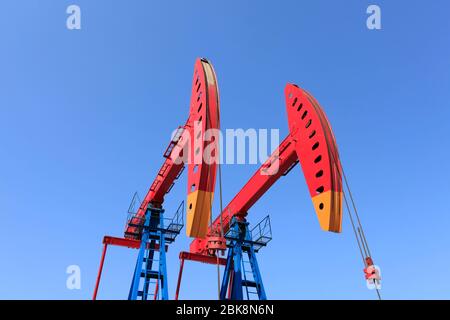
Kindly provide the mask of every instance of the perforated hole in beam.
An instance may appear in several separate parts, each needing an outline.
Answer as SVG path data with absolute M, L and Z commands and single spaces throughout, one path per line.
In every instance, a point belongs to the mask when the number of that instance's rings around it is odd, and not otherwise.
M 293 101 L 292 104 L 292 105 L 294 108 L 298 100 L 297 96 Z
M 323 176 L 323 170 L 319 170 L 316 174 L 316 176 L 315 174 L 316 178 L 319 178 Z
M 312 150 L 316 150 L 319 146 L 319 142 L 317 142 L 312 146 Z
M 319 194 L 323 192 L 324 191 L 324 187 L 322 186 L 321 186 L 316 189 L 316 193 Z
M 193 173 L 197 173 L 198 171 L 198 169 L 199 165 L 197 164 L 195 164 L 193 168 Z
M 315 136 L 316 132 L 314 129 L 309 136 L 309 139 L 313 138 Z
M 200 111 L 202 108 L 203 104 L 201 102 L 198 108 L 197 112 L 201 112 Z
M 300 111 L 302 109 L 303 105 L 303 103 L 300 103 L 300 104 L 297 109 L 297 111 Z
M 301 117 L 301 118 L 303 121 L 306 116 L 308 112 L 306 109 Z
M 324 209 L 324 204 L 322 203 L 319 204 L 319 209 L 322 210 Z
M 314 164 L 315 162 L 316 164 L 320 162 L 322 160 L 322 156 L 321 155 L 317 156 L 314 160 Z
M 190 192 L 193 192 L 195 189 L 196 185 L 194 184 L 192 184 L 190 190 Z
M 305 128 L 309 128 L 312 123 L 312 121 L 310 118 L 309 120 L 305 126 Z

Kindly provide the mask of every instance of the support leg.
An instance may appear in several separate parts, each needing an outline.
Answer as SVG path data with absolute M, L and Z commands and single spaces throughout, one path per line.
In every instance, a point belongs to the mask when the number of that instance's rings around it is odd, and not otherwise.
M 227 263 L 225 267 L 223 278 L 221 286 L 220 297 L 221 300 L 225 300 L 227 295 L 227 289 L 231 286 L 232 280 L 231 282 L 231 277 L 233 265 L 232 263 L 233 261 L 233 248 L 229 248 L 228 251 Z M 228 296 L 229 300 L 230 296 Z
M 165 241 L 165 237 L 164 232 L 161 232 L 160 239 L 160 251 L 159 249 L 160 255 L 159 261 L 160 271 L 160 277 L 162 274 L 161 285 L 161 299 L 164 300 L 168 300 L 168 288 L 167 273 L 166 262 Z M 160 214 L 160 228 L 164 228 L 164 221 L 163 216 L 164 215 Z
M 100 264 L 97 278 L 93 295 L 93 300 L 96 300 L 97 295 L 102 273 L 105 257 L 107 250 L 107 244 L 105 243 L 103 247 L 103 249 Z
M 241 245 L 237 243 L 235 246 L 234 251 L 233 264 L 233 280 L 231 286 L 232 291 L 231 292 L 231 299 L 234 300 L 243 300 L 242 274 L 242 249 Z
M 149 237 L 149 235 L 148 231 L 144 231 L 141 240 L 141 245 L 138 256 L 135 269 L 131 287 L 128 299 L 131 300 L 137 300 L 138 293 L 139 289 L 139 283 L 141 275 L 143 262 L 148 241 Z M 149 225 L 148 220 L 150 218 L 147 218 L 146 225 L 147 226 Z
M 153 240 L 151 240 L 149 246 L 150 250 L 147 250 L 147 254 L 146 259 L 145 268 L 147 271 L 151 271 L 153 266 L 153 261 L 155 253 L 155 251 L 151 249 L 154 248 L 155 248 L 155 241 Z M 149 289 L 150 281 L 149 279 L 146 279 L 145 278 L 143 292 L 144 290 L 143 296 L 143 300 L 147 300 L 147 297 Z
M 180 258 L 180 267 L 179 274 L 178 278 L 176 291 L 175 296 L 175 300 L 178 300 L 182 276 L 184 265 L 184 260 L 186 259 Z
M 230 284 L 234 281 L 233 280 L 234 274 L 232 269 L 230 276 Z M 229 287 L 228 294 L 228 296 L 227 296 L 230 301 L 231 299 L 231 284 Z

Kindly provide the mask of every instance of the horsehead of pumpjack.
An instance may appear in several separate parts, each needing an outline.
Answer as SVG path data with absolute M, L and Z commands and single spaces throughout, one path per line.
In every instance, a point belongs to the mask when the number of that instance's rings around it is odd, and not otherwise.
M 219 95 L 217 82 L 215 73 L 211 63 L 205 59 L 198 59 L 195 65 L 190 106 L 190 113 L 187 127 L 189 135 L 188 166 L 187 215 L 186 233 L 189 237 L 200 238 L 204 238 L 207 236 L 208 226 L 210 220 L 214 195 L 216 176 L 216 172 L 219 156 L 219 138 L 217 134 L 220 129 Z
M 285 89 L 286 106 L 290 135 L 295 145 L 295 151 L 299 160 L 321 228 L 326 231 L 341 232 L 342 224 L 342 185 L 341 166 L 335 138 L 328 120 L 323 110 L 315 98 L 309 93 L 295 85 L 289 83 Z

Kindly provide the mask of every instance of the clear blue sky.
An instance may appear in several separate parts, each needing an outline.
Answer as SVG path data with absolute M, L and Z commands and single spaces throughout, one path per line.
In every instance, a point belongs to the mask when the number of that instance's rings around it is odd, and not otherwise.
M 383 271 L 383 298 L 450 298 L 448 271 L 450 260 L 450 175 L 448 163 L 450 125 L 450 25 L 448 1 L 366 1 L 362 0 L 320 1 L 99 1 L 9 0 L 0 4 L 0 218 L 0 298 L 55 299 L 90 299 L 94 285 L 104 234 L 122 236 L 128 204 L 135 190 L 144 195 L 159 168 L 171 132 L 187 118 L 193 64 L 197 56 L 208 57 L 214 64 L 220 85 L 223 128 L 279 128 L 282 136 L 288 134 L 283 93 L 286 82 L 294 82 L 312 92 L 323 106 L 331 122 L 376 262 Z M 258 256 L 268 297 L 278 299 L 373 299 L 376 293 L 365 288 L 362 266 L 347 216 L 342 234 L 328 234 L 320 231 L 302 174 L 298 167 L 275 185 L 252 209 L 248 218 L 253 224 L 269 213 L 272 218 L 274 239 Z M 111 246 L 98 298 L 126 299 L 137 252 Z M 216 267 L 186 262 L 181 298 L 216 298 Z M 228 202 L 255 170 L 256 166 L 223 166 L 224 201 Z M 169 250 L 169 292 L 173 298 L 179 265 L 177 252 L 188 249 L 189 241 L 183 234 Z M 366 27 L 366 7 L 373 2 L 382 7 L 382 31 L 369 31 Z M 74 2 L 82 9 L 82 30 L 66 30 L 66 7 Z M 81 266 L 82 290 L 66 290 L 66 266 L 73 264 Z M 186 195 L 185 175 L 167 198 L 166 212 L 173 212 Z

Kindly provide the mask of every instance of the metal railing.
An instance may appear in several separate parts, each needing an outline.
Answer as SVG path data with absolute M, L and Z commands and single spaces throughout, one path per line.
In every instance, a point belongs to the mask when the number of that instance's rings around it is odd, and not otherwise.
M 270 218 L 268 214 L 264 219 L 263 219 L 255 226 L 251 230 L 247 229 L 248 234 L 244 243 L 247 243 L 253 245 L 254 250 L 257 251 L 268 244 L 272 239 L 272 231 L 271 227 Z M 239 240 L 240 235 L 240 231 L 235 229 L 232 225 L 225 235 L 225 237 L 227 240 L 227 245 L 230 245 L 232 240 L 233 241 Z
M 163 220 L 168 222 L 166 229 L 164 226 L 160 226 L 160 228 L 164 229 L 167 235 L 166 239 L 170 241 L 174 241 L 176 237 L 180 232 L 182 229 L 184 225 L 184 220 L 183 220 L 185 208 L 184 204 L 184 200 L 180 204 L 173 217 L 169 219 L 170 218 L 163 218 L 165 219 Z
M 257 225 L 250 230 L 250 235 L 254 244 L 254 248 L 257 252 L 261 247 L 268 245 L 266 244 L 272 240 L 272 231 L 271 227 L 270 218 L 268 214 L 264 219 L 260 221 Z
M 163 218 L 158 220 L 157 224 L 152 229 L 163 231 L 165 234 L 165 240 L 172 243 L 180 232 L 184 225 L 184 200 L 180 204 L 173 217 L 167 218 L 163 216 Z M 127 237 L 132 238 L 138 240 L 141 238 L 145 222 L 146 216 L 137 216 L 137 211 L 131 210 L 129 209 L 127 217 L 127 221 L 125 227 L 125 233 Z M 161 210 L 156 208 L 154 209 L 150 209 L 150 211 L 155 210 Z M 131 204 L 129 208 L 134 208 Z M 132 204 L 134 200 L 135 201 L 133 196 Z

